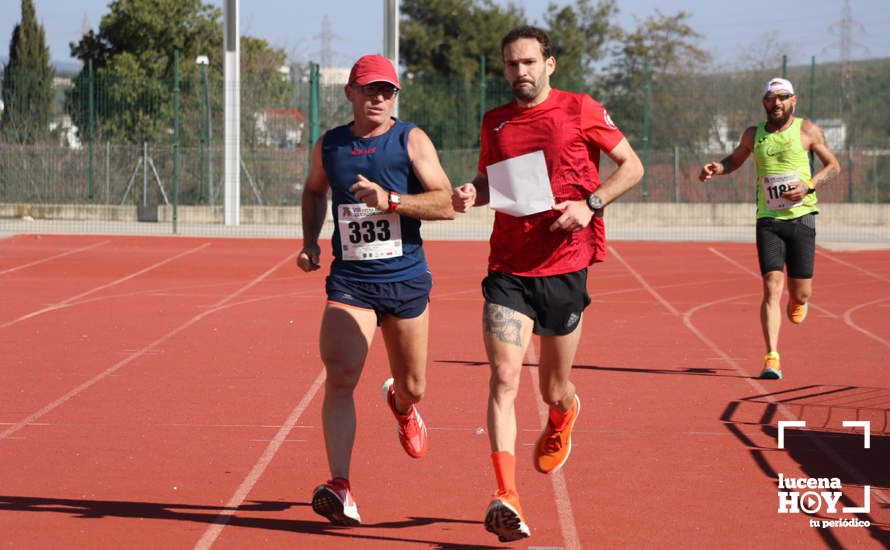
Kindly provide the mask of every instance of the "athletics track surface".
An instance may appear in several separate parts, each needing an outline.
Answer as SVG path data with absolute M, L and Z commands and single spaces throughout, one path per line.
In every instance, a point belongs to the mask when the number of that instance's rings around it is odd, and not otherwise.
M 316 348 L 329 246 L 320 272 L 304 275 L 293 266 L 297 242 L 280 240 L 18 235 L 0 243 L 0 547 L 21 548 L 505 548 L 481 524 L 494 483 L 484 425 L 488 373 L 480 334 L 481 304 L 479 282 L 484 273 L 487 242 L 427 242 L 434 279 L 428 392 L 420 408 L 431 430 L 430 454 L 419 461 L 404 456 L 378 388 L 388 375 L 379 333 L 356 395 L 359 424 L 351 477 L 364 525 L 352 529 L 334 528 L 310 511 L 311 490 L 327 476 L 320 423 L 322 368 Z M 556 476 L 541 476 L 531 467 L 531 451 L 545 415 L 536 393 L 536 342 L 531 346 L 517 404 L 519 490 L 533 535 L 513 547 L 878 548 L 890 546 L 890 309 L 890 251 L 817 252 L 815 291 L 809 317 L 801 327 L 782 324 L 784 381 L 758 381 L 763 352 L 757 319 L 760 293 L 754 246 L 740 243 L 615 243 L 606 262 L 590 269 L 589 290 L 592 298 L 573 377 L 583 402 L 570 461 Z M 776 482 L 780 473 L 787 478 L 838 478 L 843 487 L 838 513 L 779 514 Z M 810 522 L 837 518 L 869 521 L 870 527 L 811 527 Z M 844 420 L 870 420 L 870 449 L 864 449 L 862 429 L 841 426 Z M 778 448 L 778 421 L 804 420 L 807 428 L 785 428 L 783 449 Z M 842 513 L 840 507 L 862 507 L 868 499 L 869 513 Z

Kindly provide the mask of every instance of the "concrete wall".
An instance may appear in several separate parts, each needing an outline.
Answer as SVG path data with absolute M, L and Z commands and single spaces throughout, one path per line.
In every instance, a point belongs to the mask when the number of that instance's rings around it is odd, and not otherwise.
M 753 226 L 755 210 L 754 205 L 743 203 L 639 203 L 619 201 L 606 209 L 607 226 L 611 228 L 631 227 L 722 226 Z M 113 205 L 0 203 L 0 218 L 17 219 L 29 217 L 35 220 L 126 221 L 140 222 L 136 205 L 121 206 Z M 823 204 L 818 222 L 820 226 L 885 227 L 890 226 L 890 204 L 844 203 Z M 241 206 L 241 225 L 292 225 L 301 223 L 300 206 Z M 222 224 L 223 216 L 222 206 L 179 206 L 177 210 L 178 222 L 182 224 Z M 485 206 L 458 217 L 459 221 L 466 223 L 489 223 L 493 218 L 493 212 Z M 173 206 L 157 206 L 157 222 L 172 222 Z

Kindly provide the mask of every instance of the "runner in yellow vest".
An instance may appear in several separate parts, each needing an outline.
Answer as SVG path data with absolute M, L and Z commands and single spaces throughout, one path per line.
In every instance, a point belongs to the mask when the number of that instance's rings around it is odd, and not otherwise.
M 822 130 L 815 123 L 793 116 L 797 99 L 791 81 L 774 77 L 765 86 L 762 102 L 767 118 L 766 122 L 747 128 L 733 152 L 719 162 L 710 162 L 702 167 L 699 178 L 703 182 L 717 175 L 726 175 L 740 167 L 753 151 L 757 168 L 757 210 L 756 239 L 759 262 L 763 280 L 763 296 L 760 317 L 767 352 L 760 377 L 766 379 L 782 379 L 778 349 L 778 340 L 781 321 L 781 302 L 785 281 L 784 270 L 787 263 L 789 297 L 786 311 L 792 323 L 799 324 L 806 318 L 811 293 L 815 250 L 815 216 L 818 212 L 816 189 L 832 180 L 839 172 L 839 163 L 827 146 Z M 812 176 L 808 152 L 815 153 L 823 166 Z

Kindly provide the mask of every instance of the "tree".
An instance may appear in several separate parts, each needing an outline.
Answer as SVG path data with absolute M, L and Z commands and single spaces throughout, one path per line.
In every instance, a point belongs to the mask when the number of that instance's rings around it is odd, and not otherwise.
M 89 62 L 93 66 L 98 131 L 105 137 L 116 137 L 135 143 L 155 140 L 169 134 L 173 119 L 172 90 L 175 52 L 179 52 L 183 116 L 196 116 L 201 111 L 200 72 L 194 61 L 199 54 L 209 56 L 209 78 L 213 91 L 222 89 L 223 55 L 222 10 L 201 0 L 114 0 L 109 5 L 110 12 L 102 17 L 98 31 L 91 30 L 71 46 L 72 55 L 83 61 L 84 65 L 68 98 L 67 108 L 80 128 L 85 128 L 88 123 Z M 282 50 L 271 48 L 266 41 L 249 37 L 241 37 L 241 77 L 249 91 L 244 94 L 253 106 L 261 109 L 266 101 L 281 102 L 285 80 L 279 71 L 287 56 Z M 181 142 L 186 146 L 196 140 L 200 124 L 182 124 Z M 213 113 L 220 113 L 221 94 L 212 93 Z M 242 128 L 251 128 L 246 122 L 252 114 L 245 109 Z
M 691 145 L 703 141 L 702 133 L 707 134 L 712 113 L 702 102 L 691 103 L 690 98 L 698 97 L 693 76 L 700 75 L 708 69 L 710 56 L 695 44 L 703 37 L 688 25 L 689 13 L 682 11 L 667 16 L 656 9 L 655 15 L 649 17 L 632 32 L 623 31 L 618 34 L 613 52 L 613 61 L 608 67 L 597 94 L 608 106 L 612 117 L 632 142 L 642 139 L 647 83 L 650 91 L 648 108 L 653 122 L 650 143 L 654 146 Z
M 2 97 L 5 107 L 0 125 L 6 139 L 22 143 L 32 143 L 45 139 L 49 134 L 49 122 L 53 96 L 52 83 L 54 71 L 50 64 L 49 51 L 46 45 L 44 27 L 37 23 L 35 10 L 32 0 L 22 0 L 21 5 L 22 21 L 14 28 L 9 49 L 9 59 L 3 73 Z
M 72 55 L 84 62 L 84 67 L 75 79 L 74 86 L 68 96 L 66 108 L 79 128 L 86 128 L 89 122 L 88 113 L 90 82 L 90 66 L 92 64 L 94 97 L 99 99 L 96 106 L 96 122 L 99 132 L 106 138 L 114 137 L 136 143 L 156 140 L 172 126 L 172 80 L 174 68 L 174 52 L 180 52 L 182 78 L 184 82 L 198 82 L 197 68 L 192 61 L 196 56 L 222 50 L 221 10 L 198 0 L 115 0 L 109 4 L 110 12 L 102 17 L 98 31 L 89 30 L 79 42 L 70 44 Z M 221 55 L 210 59 L 220 71 L 222 66 Z M 190 112 L 198 112 L 198 108 L 191 109 L 183 105 Z
M 580 90 L 592 81 L 595 63 L 603 58 L 605 53 L 604 48 L 608 41 L 620 34 L 620 27 L 612 24 L 618 10 L 615 0 L 599 0 L 596 5 L 592 5 L 590 0 L 577 0 L 575 7 L 568 5 L 561 8 L 554 2 L 550 2 L 544 18 L 552 44 L 552 52 L 557 60 L 557 70 L 552 81 L 555 86 L 567 89 Z
M 400 50 L 407 73 L 419 78 L 434 77 L 460 78 L 467 79 L 477 78 L 480 70 L 480 56 L 485 56 L 487 74 L 500 75 L 501 63 L 500 41 L 502 36 L 512 28 L 525 23 L 525 16 L 522 9 L 511 3 L 502 8 L 491 0 L 403 0 L 401 10 L 404 18 L 401 24 L 400 39 Z
M 283 50 L 272 48 L 265 40 L 249 37 L 242 37 L 240 44 L 242 69 L 241 76 L 242 90 L 250 91 L 242 94 L 242 133 L 247 146 L 255 146 L 258 142 L 257 126 L 253 118 L 254 113 L 265 108 L 287 106 L 292 97 L 290 84 L 280 70 L 286 63 L 286 54 Z

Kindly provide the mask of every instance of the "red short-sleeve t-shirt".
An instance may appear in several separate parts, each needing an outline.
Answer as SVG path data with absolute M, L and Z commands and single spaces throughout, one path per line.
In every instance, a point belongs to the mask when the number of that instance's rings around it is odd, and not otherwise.
M 523 108 L 512 102 L 487 112 L 482 122 L 479 172 L 485 176 L 487 166 L 511 158 L 543 150 L 555 202 L 584 199 L 600 186 L 598 167 L 601 151 L 610 151 L 625 137 L 611 120 L 603 106 L 585 94 L 578 94 L 552 89 L 545 101 L 531 108 Z M 519 217 L 497 212 L 490 243 L 489 269 L 522 276 L 549 276 L 577 271 L 605 258 L 605 231 L 602 218 L 596 216 L 588 227 L 578 232 L 550 231 L 549 226 L 562 214 L 556 210 Z

